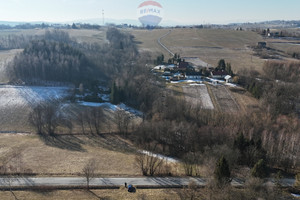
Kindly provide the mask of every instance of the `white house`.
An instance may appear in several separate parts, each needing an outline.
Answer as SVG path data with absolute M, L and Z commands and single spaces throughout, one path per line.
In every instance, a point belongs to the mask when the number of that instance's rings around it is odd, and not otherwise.
M 225 76 L 224 78 L 226 81 L 226 83 L 231 83 L 232 81 L 232 77 L 229 75 Z

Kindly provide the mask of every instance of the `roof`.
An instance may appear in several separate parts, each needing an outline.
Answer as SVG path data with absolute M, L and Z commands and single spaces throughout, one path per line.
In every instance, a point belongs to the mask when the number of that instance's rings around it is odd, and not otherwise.
M 157 3 L 159 2 L 151 1 L 147 1 L 143 2 L 142 4 L 140 4 L 138 8 L 140 8 L 144 6 L 156 6 L 162 8 L 161 4 Z
M 228 72 L 225 70 L 221 70 L 223 71 L 213 71 L 212 74 L 214 76 L 224 76 L 228 75 Z
M 226 80 L 232 78 L 230 75 L 228 75 L 223 78 L 226 79 Z
M 187 68 L 189 65 L 187 62 L 180 62 L 178 68 Z
M 186 75 L 189 76 L 201 76 L 202 75 L 201 72 L 187 72 Z

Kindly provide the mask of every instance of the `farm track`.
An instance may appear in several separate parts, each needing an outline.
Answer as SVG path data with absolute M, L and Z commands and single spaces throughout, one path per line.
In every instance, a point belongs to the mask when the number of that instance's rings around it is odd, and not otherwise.
M 175 54 L 167 47 L 161 42 L 161 39 L 167 36 L 171 33 L 171 30 L 169 30 L 169 32 L 159 38 L 157 41 L 160 46 L 168 52 L 170 53 L 170 55 L 174 56 Z

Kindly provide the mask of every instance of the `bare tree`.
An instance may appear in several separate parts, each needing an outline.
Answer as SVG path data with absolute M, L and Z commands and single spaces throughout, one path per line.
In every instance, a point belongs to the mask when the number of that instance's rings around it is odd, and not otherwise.
M 47 102 L 49 103 L 39 105 L 35 108 L 33 110 L 29 115 L 29 122 L 36 130 L 38 134 L 47 133 L 50 135 L 53 135 L 61 119 L 59 118 L 61 117 L 58 112 L 59 108 L 59 104 L 55 102 Z
M 150 155 L 146 155 L 141 153 L 140 154 L 136 156 L 135 161 L 136 159 L 136 164 L 141 170 L 143 175 L 145 176 L 150 175 L 150 176 L 154 176 L 157 171 L 162 165 L 164 161 L 164 160 L 151 153 L 148 154 Z
M 84 167 L 83 170 L 84 175 L 86 179 L 87 185 L 87 189 L 89 189 L 89 186 L 91 179 L 95 177 L 95 172 L 97 167 L 96 162 L 94 158 L 90 159 Z
M 97 134 L 100 134 L 101 132 L 101 127 L 103 120 L 103 109 L 100 107 L 96 107 L 98 108 L 93 108 L 91 111 L 90 116 L 91 114 L 91 121 L 94 127 Z
M 59 121 L 57 113 L 58 107 L 55 105 L 51 103 L 49 103 L 45 105 L 44 110 L 45 129 L 49 135 L 54 135 L 56 129 L 58 125 L 58 121 Z
M 85 134 L 85 112 L 84 111 L 80 111 L 77 115 L 76 120 L 77 118 L 77 122 L 81 125 L 82 133 Z
M 130 114 L 128 113 L 124 110 L 118 110 L 115 112 L 114 119 L 115 117 L 115 122 L 117 125 L 119 132 L 119 133 L 123 133 L 126 136 L 128 134 L 128 130 L 130 122 Z
M 33 109 L 33 110 L 29 115 L 29 123 L 34 127 L 35 127 L 36 130 L 38 134 L 42 134 L 44 124 L 43 115 L 43 107 L 42 105 L 38 105 L 38 106 Z

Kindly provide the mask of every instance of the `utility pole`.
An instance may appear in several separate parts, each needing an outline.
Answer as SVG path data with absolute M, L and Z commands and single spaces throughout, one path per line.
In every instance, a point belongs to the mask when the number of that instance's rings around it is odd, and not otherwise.
M 102 8 L 102 14 L 103 26 L 105 25 L 104 10 Z

